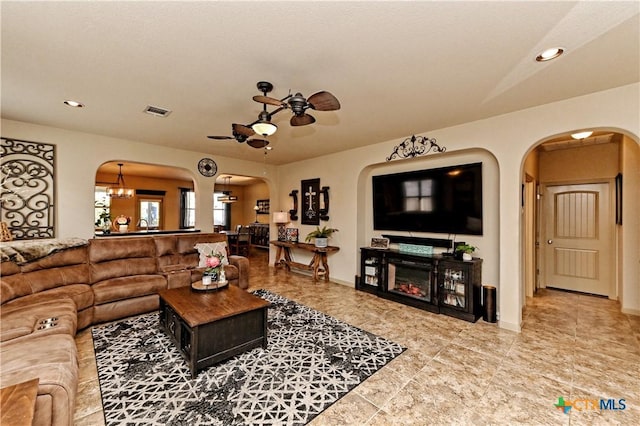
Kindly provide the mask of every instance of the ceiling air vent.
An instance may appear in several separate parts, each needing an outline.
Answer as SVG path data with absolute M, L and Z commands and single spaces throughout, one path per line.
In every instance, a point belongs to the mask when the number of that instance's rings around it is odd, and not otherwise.
M 149 105 L 144 109 L 144 112 L 155 116 L 161 117 L 165 117 L 169 115 L 172 111 L 167 109 L 155 106 Z

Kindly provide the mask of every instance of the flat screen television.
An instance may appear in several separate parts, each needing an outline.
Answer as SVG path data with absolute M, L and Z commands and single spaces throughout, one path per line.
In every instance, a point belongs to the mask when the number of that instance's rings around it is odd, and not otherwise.
M 375 230 L 388 230 L 476 235 L 483 235 L 482 184 L 482 163 L 473 163 L 453 166 L 376 176 L 372 176 L 373 196 L 373 217 Z

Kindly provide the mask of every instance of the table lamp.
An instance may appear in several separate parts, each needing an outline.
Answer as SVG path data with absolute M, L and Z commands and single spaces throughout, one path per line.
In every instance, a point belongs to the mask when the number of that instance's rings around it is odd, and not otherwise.
M 286 241 L 286 231 L 285 224 L 288 223 L 288 214 L 285 212 L 279 211 L 281 212 L 273 212 L 273 222 L 277 224 L 278 228 L 278 241 Z

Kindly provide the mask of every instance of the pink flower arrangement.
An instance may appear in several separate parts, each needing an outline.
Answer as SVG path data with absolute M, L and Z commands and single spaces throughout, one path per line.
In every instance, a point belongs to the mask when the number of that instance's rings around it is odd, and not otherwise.
M 212 253 L 206 256 L 206 260 L 205 264 L 206 264 L 205 271 L 208 275 L 214 272 L 219 272 L 220 268 L 221 268 L 224 257 L 223 253 Z

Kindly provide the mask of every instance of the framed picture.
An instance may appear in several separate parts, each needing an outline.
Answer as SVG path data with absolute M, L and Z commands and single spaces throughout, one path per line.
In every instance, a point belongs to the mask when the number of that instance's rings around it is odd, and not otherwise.
M 381 249 L 388 249 L 389 245 L 389 239 L 387 238 L 377 238 L 373 237 L 375 238 L 371 238 L 370 248 Z
M 319 207 L 320 187 L 320 181 L 319 177 L 314 179 L 304 180 L 301 181 L 301 196 L 302 200 L 301 223 L 309 225 L 319 225 L 320 221 Z
M 270 202 L 269 198 L 265 200 L 257 200 L 256 203 L 257 208 L 258 206 L 257 214 L 269 214 Z
M 286 241 L 291 242 L 298 242 L 298 228 L 286 228 Z

